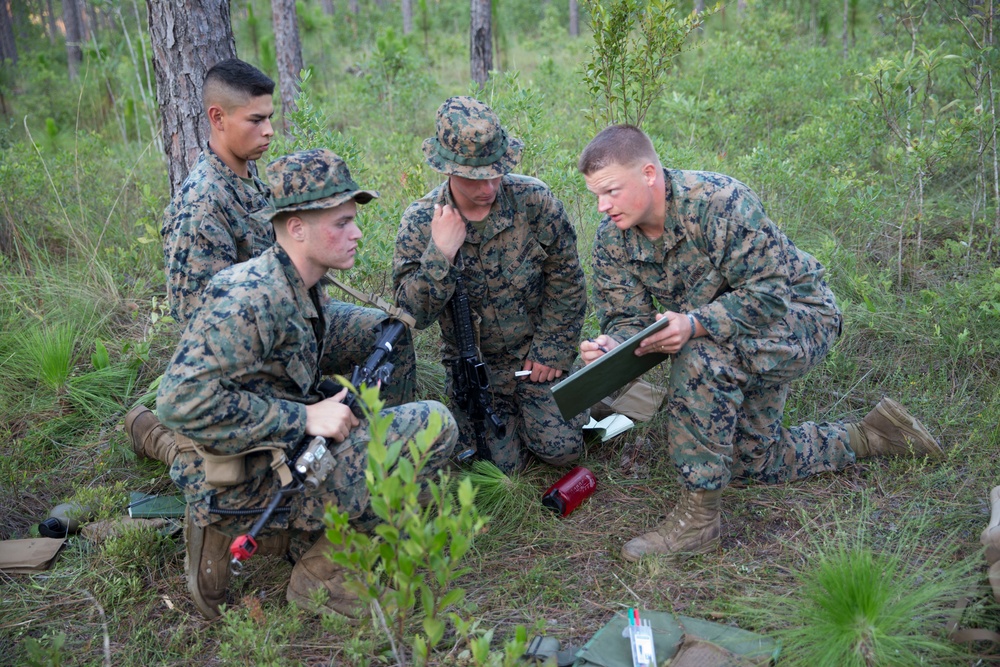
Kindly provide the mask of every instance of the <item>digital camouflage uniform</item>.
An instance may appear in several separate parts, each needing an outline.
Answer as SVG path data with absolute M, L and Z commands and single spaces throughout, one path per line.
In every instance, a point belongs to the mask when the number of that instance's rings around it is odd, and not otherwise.
M 506 137 L 491 110 L 470 98 L 450 98 L 438 114 L 438 137 L 424 142 L 428 161 L 436 170 L 476 178 L 503 177 L 489 216 L 480 225 L 466 221 L 466 238 L 459 254 L 482 359 L 489 369 L 494 411 L 507 425 L 507 436 L 500 441 L 487 428 L 487 437 L 494 462 L 504 471 L 520 470 L 526 462 L 524 448 L 548 463 L 564 464 L 578 457 L 583 450 L 582 429 L 586 414 L 567 422 L 561 415 L 550 392 L 551 383 L 535 383 L 514 377 L 526 358 L 569 373 L 575 357 L 586 304 L 585 282 L 576 247 L 576 234 L 561 203 L 542 182 L 530 177 L 507 173 L 519 157 L 520 143 Z M 458 356 L 450 301 L 459 271 L 432 242 L 430 225 L 435 203 L 455 206 L 447 181 L 405 210 L 397 237 L 393 269 L 396 302 L 415 317 L 419 329 L 439 321 L 442 333 L 441 350 L 446 366 Z M 465 171 L 450 162 L 456 154 L 482 149 L 473 133 L 485 123 L 500 144 L 485 151 L 503 158 Z M 455 410 L 461 433 L 459 450 L 475 447 L 475 431 L 463 411 Z M 437 150 L 443 143 L 452 154 L 444 162 Z
M 251 171 L 254 187 L 250 187 L 210 149 L 206 147 L 165 212 L 161 232 L 171 315 L 182 324 L 187 324 L 198 304 L 201 293 L 212 277 L 221 270 L 259 255 L 274 243 L 273 228 L 267 220 L 255 214 L 268 206 L 269 188 Z
M 157 413 L 163 424 L 200 444 L 205 451 L 220 455 L 235 454 L 260 445 L 279 446 L 289 455 L 306 436 L 306 406 L 322 399 L 317 387 L 324 374 L 348 375 L 371 354 L 386 313 L 333 300 L 325 295 L 319 284 L 307 289 L 285 250 L 277 244 L 258 257 L 221 271 L 208 283 L 202 305 L 196 310 L 162 380 L 157 397 Z M 232 534 L 247 530 L 257 517 L 233 517 L 212 513 L 211 509 L 262 509 L 281 484 L 271 469 L 270 453 L 255 453 L 245 456 L 246 482 L 233 486 L 216 488 L 206 483 L 203 459 L 195 452 L 179 453 L 171 469 L 171 477 L 184 490 L 193 522 L 200 527 L 211 523 Z M 341 443 L 331 443 L 337 464 L 323 486 L 291 497 L 290 513 L 277 515 L 269 526 L 311 532 L 322 530 L 323 505 L 329 501 L 356 519 L 367 509 L 368 497 L 364 475 L 367 464 L 368 425 L 364 421 Z M 428 425 L 432 413 L 439 413 L 443 427 L 423 475 L 431 475 L 446 463 L 457 438 L 457 427 L 446 407 L 435 401 L 404 403 L 412 393 L 413 350 L 408 340 L 394 348 L 389 360 L 396 365 L 392 381 L 382 392 L 393 418 L 389 440 L 408 439 Z M 317 150 L 292 155 L 302 157 L 298 170 L 289 170 L 290 158 L 281 159 L 286 183 L 301 191 L 303 180 L 325 182 Z M 307 204 L 284 208 L 290 211 L 321 207 Z
M 823 279 L 824 269 L 813 257 L 797 248 L 766 215 L 756 195 L 747 186 L 727 176 L 714 173 L 665 169 L 666 219 L 664 235 L 653 242 L 634 228 L 622 231 L 606 218 L 597 231 L 593 264 L 597 309 L 602 331 L 622 342 L 653 322 L 657 309 L 694 314 L 709 336 L 690 339 L 672 360 L 666 406 L 670 454 L 689 489 L 714 490 L 725 487 L 732 478 L 749 478 L 772 484 L 845 467 L 855 461 L 844 424 L 812 423 L 786 428 L 781 423 L 790 382 L 804 375 L 824 359 L 840 333 L 841 317 L 832 293 Z

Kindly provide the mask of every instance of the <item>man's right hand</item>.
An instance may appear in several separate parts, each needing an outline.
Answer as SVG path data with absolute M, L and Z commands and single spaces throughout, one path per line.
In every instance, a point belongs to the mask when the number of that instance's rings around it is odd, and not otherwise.
M 588 339 L 581 342 L 580 347 L 580 355 L 585 364 L 589 364 L 595 361 L 619 345 L 619 342 L 607 335 L 602 334 L 593 339 Z
M 434 204 L 434 215 L 431 222 L 431 233 L 433 242 L 442 253 L 453 263 L 457 252 L 462 246 L 466 237 L 466 229 L 465 222 L 458 210 L 450 205 Z
M 342 402 L 346 395 L 348 390 L 346 387 L 333 397 L 306 406 L 306 433 L 311 436 L 321 436 L 339 443 L 347 438 L 351 429 L 359 425 L 359 421 L 348 406 Z

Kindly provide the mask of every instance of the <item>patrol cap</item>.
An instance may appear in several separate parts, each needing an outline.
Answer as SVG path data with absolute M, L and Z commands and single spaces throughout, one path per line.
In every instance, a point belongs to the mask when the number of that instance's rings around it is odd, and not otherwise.
M 497 116 L 489 107 L 472 97 L 460 96 L 447 99 L 438 110 L 436 118 L 436 136 L 424 140 L 423 147 L 426 161 L 430 167 L 441 173 L 479 180 L 495 178 L 509 173 L 519 163 L 524 142 L 507 135 Z
M 344 161 L 329 149 L 312 149 L 289 154 L 276 159 L 267 165 L 266 174 L 271 191 L 270 208 L 263 216 L 269 221 L 278 213 L 285 212 L 333 208 L 352 200 L 363 205 L 380 196 L 377 191 L 363 190 L 355 183 Z

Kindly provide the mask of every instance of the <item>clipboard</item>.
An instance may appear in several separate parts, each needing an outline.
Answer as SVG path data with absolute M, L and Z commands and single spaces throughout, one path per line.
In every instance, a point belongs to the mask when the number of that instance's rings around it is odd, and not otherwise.
M 594 362 L 575 372 L 552 387 L 551 391 L 564 419 L 569 420 L 582 412 L 613 392 L 671 357 L 667 353 L 656 353 L 640 356 L 634 354 L 641 341 L 653 333 L 667 326 L 670 321 L 665 317 L 650 325 Z

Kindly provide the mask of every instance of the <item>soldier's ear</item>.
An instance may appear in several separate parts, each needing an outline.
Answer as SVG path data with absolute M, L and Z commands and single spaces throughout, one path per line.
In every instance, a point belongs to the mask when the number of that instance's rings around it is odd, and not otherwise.
M 211 104 L 207 110 L 207 115 L 212 129 L 218 131 L 222 131 L 224 128 L 225 111 L 219 104 Z
M 284 222 L 285 228 L 289 237 L 294 240 L 299 241 L 303 241 L 305 237 L 305 224 L 300 215 L 292 213 Z
M 642 174 L 647 187 L 652 187 L 656 181 L 656 179 L 658 172 L 658 168 L 653 163 L 645 163 L 642 167 Z

